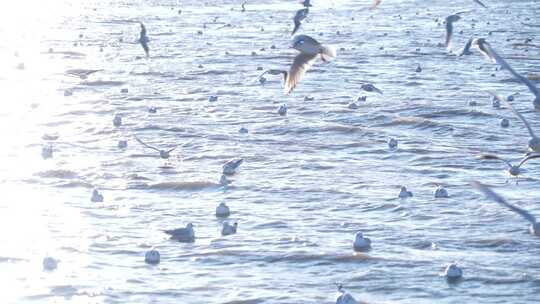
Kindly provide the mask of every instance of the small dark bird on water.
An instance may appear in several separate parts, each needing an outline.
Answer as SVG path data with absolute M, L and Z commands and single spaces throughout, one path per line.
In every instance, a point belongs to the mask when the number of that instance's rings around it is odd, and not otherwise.
M 149 49 L 148 45 L 149 39 L 147 35 L 147 31 L 143 23 L 141 21 L 140 24 L 141 28 L 139 42 L 141 45 L 144 51 L 145 51 L 146 57 L 149 57 Z

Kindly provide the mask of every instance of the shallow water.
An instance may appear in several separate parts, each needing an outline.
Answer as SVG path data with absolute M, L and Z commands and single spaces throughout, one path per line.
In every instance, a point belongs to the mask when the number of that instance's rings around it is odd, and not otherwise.
M 511 44 L 537 35 L 540 29 L 520 23 L 535 24 L 539 10 L 537 1 L 485 0 L 487 11 L 471 1 L 383 1 L 378 11 L 366 10 L 371 1 L 316 1 L 300 31 L 338 48 L 338 58 L 329 64 L 316 63 L 291 96 L 283 96 L 279 75 L 259 85 L 257 68 L 287 68 L 296 52 L 288 48 L 293 14 L 300 6 L 294 1 L 258 1 L 240 13 L 239 1 L 209 1 L 207 5 L 192 1 L 108 1 L 20 1 L 0 14 L 0 85 L 2 89 L 0 171 L 0 275 L 3 303 L 81 302 L 142 303 L 334 303 L 337 282 L 341 282 L 356 298 L 377 303 L 520 303 L 540 301 L 540 240 L 526 233 L 527 222 L 473 191 L 468 183 L 475 179 L 492 185 L 508 199 L 540 216 L 538 166 L 531 161 L 518 185 L 508 180 L 503 163 L 477 161 L 480 152 L 491 152 L 516 160 L 524 153 L 528 137 L 525 128 L 508 109 L 493 109 L 487 90 L 494 90 L 505 96 L 519 91 L 514 104 L 539 131 L 540 117 L 532 109 L 532 94 L 478 54 L 456 58 L 439 45 L 444 39 L 443 19 L 453 11 L 472 10 L 455 24 L 454 49 L 459 50 L 471 36 L 484 36 L 521 73 L 540 73 L 540 49 L 513 48 Z M 238 235 L 220 237 L 221 220 L 214 218 L 215 207 L 223 200 L 233 209 L 229 221 L 239 221 Z M 188 222 L 194 223 L 197 239 L 192 245 L 173 242 L 160 230 L 181 227 Z M 244 162 L 227 189 L 218 185 L 222 164 L 234 157 L 244 157 Z M 346 106 L 363 93 L 357 89 L 362 81 L 373 82 L 385 95 L 369 95 L 356 111 Z M 133 135 L 162 148 L 180 145 L 166 167 L 156 152 L 137 144 Z M 464 270 L 464 280 L 450 285 L 440 275 L 447 263 L 457 261 Z M 364 255 L 352 251 L 353 234 L 359 230 L 372 239 L 373 249 Z M 145 23 L 150 39 L 150 59 L 145 59 L 138 40 L 140 19 Z M 56 135 L 53 159 L 41 159 L 44 134 Z M 144 264 L 144 252 L 153 246 L 161 252 L 162 260 L 156 267 Z M 84 80 L 64 74 L 68 69 L 104 69 Z M 54 272 L 42 271 L 41 261 L 47 254 L 61 261 Z M 438 183 L 446 186 L 450 199 L 432 198 Z M 106 196 L 103 203 L 89 202 L 94 186 Z M 396 198 L 402 184 L 415 194 L 406 201 Z M 399 149 L 391 152 L 385 143 L 391 136 L 399 140 Z M 122 115 L 124 124 L 117 128 L 111 123 L 115 112 Z M 275 113 L 282 102 L 290 107 L 286 117 Z M 501 117 L 510 119 L 509 129 L 498 127 Z M 117 140 L 129 140 L 127 149 L 117 149 Z M 212 94 L 220 97 L 214 103 L 207 100 Z M 157 114 L 148 113 L 149 106 L 157 107 Z M 238 132 L 241 126 L 250 130 L 246 135 Z M 418 63 L 424 71 L 415 72 Z

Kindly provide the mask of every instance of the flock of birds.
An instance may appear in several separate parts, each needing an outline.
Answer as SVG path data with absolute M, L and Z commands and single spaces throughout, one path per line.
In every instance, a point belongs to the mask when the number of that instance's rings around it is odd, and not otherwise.
M 336 50 L 331 46 L 322 44 L 310 36 L 303 34 L 294 36 L 300 29 L 303 22 L 309 14 L 309 9 L 312 5 L 310 0 L 305 0 L 300 3 L 304 6 L 296 12 L 293 18 L 292 41 L 292 47 L 299 52 L 294 58 L 289 70 L 270 69 L 263 72 L 258 78 L 261 83 L 266 82 L 265 75 L 281 75 L 283 79 L 283 87 L 285 95 L 291 93 L 299 84 L 305 74 L 319 57 L 324 63 L 337 57 Z M 522 114 L 515 110 L 511 103 L 513 95 L 506 98 L 490 91 L 493 96 L 493 105 L 499 107 L 501 103 L 507 106 L 527 128 L 530 138 L 528 145 L 528 151 L 516 165 L 494 154 L 481 154 L 478 159 L 501 161 L 507 165 L 509 174 L 517 179 L 522 171 L 521 167 L 527 162 L 540 157 L 540 140 L 529 123 Z M 456 54 L 462 56 L 474 54 L 471 49 L 475 48 L 488 59 L 510 73 L 517 82 L 525 84 L 534 96 L 533 105 L 536 110 L 540 111 L 540 91 L 527 77 L 523 76 L 513 69 L 503 57 L 483 38 L 470 38 L 464 48 Z M 498 203 L 521 216 L 531 224 L 529 229 L 531 234 L 540 237 L 540 224 L 532 214 L 525 210 L 511 204 L 495 192 L 488 186 L 476 181 L 472 181 L 471 185 L 491 200 Z M 173 240 L 181 242 L 194 242 L 196 237 L 193 223 L 189 223 L 184 227 L 162 231 Z M 457 12 L 445 18 L 446 34 L 444 46 L 452 53 L 452 39 L 454 32 L 454 24 L 461 19 L 460 15 L 466 12 Z M 223 173 L 220 180 L 220 185 L 225 186 L 229 183 L 227 176 L 233 175 L 242 163 L 244 159 L 238 158 L 230 161 L 223 165 Z M 354 251 L 362 252 L 371 250 L 371 240 L 358 231 L 354 237 L 353 246 Z M 163 149 L 149 145 L 135 135 L 135 140 L 143 146 L 159 153 L 160 158 L 167 160 L 178 147 Z M 150 42 L 145 25 L 140 23 L 140 36 L 138 40 L 147 58 L 150 56 Z M 335 304 L 350 304 L 359 303 L 352 295 L 344 290 L 342 285 L 338 284 L 338 296 Z M 451 263 L 446 268 L 444 275 L 448 280 L 459 280 L 463 274 L 462 269 L 455 263 Z M 215 217 L 226 219 L 232 213 L 226 203 L 220 203 L 216 208 Z M 156 264 L 160 262 L 160 254 L 155 248 L 145 253 L 145 261 L 150 264 Z M 231 224 L 225 220 L 222 227 L 221 234 L 225 236 L 237 233 L 238 223 Z M 86 70 L 78 69 L 67 72 L 83 79 L 101 70 Z M 360 90 L 374 93 L 383 94 L 382 90 L 369 83 L 365 83 L 360 86 Z M 47 256 L 43 261 L 43 266 L 47 269 L 54 269 L 57 265 L 57 260 Z M 449 197 L 448 191 L 440 185 L 433 194 L 437 198 Z M 102 202 L 105 197 L 94 188 L 91 198 L 91 202 Z M 402 187 L 397 197 L 405 199 L 414 195 L 406 187 Z M 42 148 L 42 155 L 44 159 L 52 157 L 52 146 L 48 145 Z M 119 114 L 114 116 L 113 125 L 117 127 L 122 126 L 122 118 Z M 389 138 L 388 145 L 390 149 L 395 149 L 399 143 L 395 138 Z M 282 115 L 286 115 L 287 105 L 281 105 L 277 112 Z M 374 0 L 371 8 L 375 9 L 381 4 L 382 0 Z M 127 147 L 127 141 L 119 141 L 118 146 L 122 148 Z M 241 4 L 242 12 L 246 11 L 247 0 Z M 478 0 L 472 1 L 487 9 L 486 5 Z M 508 126 L 508 120 L 502 120 L 500 126 Z M 158 109 L 150 108 L 150 112 L 154 113 Z M 219 97 L 211 96 L 215 101 Z M 422 70 L 418 65 L 417 72 Z M 244 129 L 240 133 L 248 131 Z

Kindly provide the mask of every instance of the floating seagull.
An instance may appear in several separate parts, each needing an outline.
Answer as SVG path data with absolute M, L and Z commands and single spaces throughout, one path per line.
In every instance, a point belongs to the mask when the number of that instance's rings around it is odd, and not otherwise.
M 82 79 L 87 79 L 88 76 L 92 74 L 103 70 L 101 69 L 95 69 L 97 70 L 89 69 L 70 69 L 65 71 L 65 74 L 68 75 L 76 76 Z
M 368 238 L 364 238 L 362 232 L 357 232 L 354 240 L 353 247 L 354 251 L 360 252 L 369 250 L 371 247 L 371 240 Z
M 144 51 L 145 51 L 146 57 L 149 57 L 149 48 L 148 46 L 149 38 L 148 38 L 146 29 L 143 23 L 141 22 L 140 21 L 140 26 L 141 28 L 139 42 L 141 45 Z
M 473 40 L 474 42 L 474 38 L 471 37 L 465 45 L 461 52 L 460 52 L 459 56 L 470 55 L 473 53 L 470 50 L 470 49 L 472 45 Z
M 394 138 L 390 138 L 387 143 L 389 148 L 392 149 L 396 149 L 398 145 L 398 141 Z
M 102 194 L 101 195 L 97 189 L 94 189 L 92 193 L 91 202 L 103 202 L 104 198 Z
M 461 13 L 457 13 L 455 14 L 449 15 L 446 19 L 446 32 L 445 45 L 448 50 L 450 50 L 451 45 L 451 41 L 453 34 L 453 23 L 458 21 L 462 18 L 458 15 Z
M 238 223 L 236 222 L 232 225 L 231 226 L 228 222 L 224 222 L 223 225 L 221 233 L 222 233 L 222 236 L 225 236 L 235 234 L 237 231 Z
M 151 149 L 155 150 L 159 152 L 161 158 L 166 159 L 168 159 L 170 156 L 170 152 L 171 152 L 178 148 L 178 146 L 175 147 L 168 150 L 162 150 L 155 147 L 149 145 L 145 143 L 136 136 L 134 136 L 137 141 L 144 146 Z
M 224 203 L 222 201 L 216 208 L 216 217 L 228 217 L 230 214 L 230 210 L 228 206 Z
M 361 84 L 360 89 L 370 93 L 373 92 L 377 93 L 382 95 L 383 93 L 383 92 L 372 84 L 364 83 L 365 84 Z
M 456 280 L 461 278 L 463 274 L 463 272 L 461 268 L 455 263 L 450 263 L 446 268 L 444 272 L 445 277 L 449 280 Z
M 43 159 L 47 159 L 52 158 L 53 154 L 53 149 L 52 145 L 49 144 L 42 147 L 41 155 Z
M 513 205 L 509 203 L 503 198 L 494 192 L 491 188 L 476 181 L 471 183 L 473 187 L 480 191 L 490 199 L 500 204 L 505 206 L 511 210 L 517 213 L 532 224 L 529 226 L 529 232 L 533 235 L 540 237 L 540 222 L 537 222 L 535 217 L 527 211 Z
M 49 257 L 45 257 L 42 262 L 43 268 L 43 269 L 47 271 L 51 271 L 56 269 L 58 265 L 58 260 L 48 256 Z
M 195 235 L 192 223 L 188 223 L 185 228 L 179 228 L 171 230 L 164 230 L 165 233 L 171 235 L 171 238 L 180 242 L 194 242 L 195 240 Z
M 449 197 L 448 192 L 445 188 L 439 185 L 437 189 L 435 190 L 434 195 L 435 198 L 447 198 Z
M 279 106 L 278 109 L 277 113 L 282 116 L 285 116 L 287 113 L 288 109 L 287 104 L 283 104 Z
M 398 195 L 399 198 L 408 198 L 413 196 L 413 194 L 410 190 L 409 192 L 405 186 L 402 186 Z
M 508 106 L 511 110 L 525 125 L 528 131 L 531 138 L 529 139 L 528 144 L 529 149 L 535 152 L 540 152 L 540 138 L 537 137 L 532 129 L 530 125 L 524 117 L 517 111 L 514 108 L 506 99 L 502 99 Z
M 122 125 L 122 118 L 120 114 L 115 114 L 114 118 L 113 119 L 113 125 L 116 127 L 118 127 Z
M 526 156 L 522 158 L 518 165 L 513 165 L 508 161 L 496 155 L 490 154 L 482 154 L 479 159 L 488 160 L 498 160 L 504 162 L 508 167 L 508 173 L 513 176 L 518 177 L 521 173 L 521 166 L 526 162 L 531 159 L 533 159 L 540 158 L 540 154 L 533 153 L 533 154 L 526 155 Z
M 309 12 L 309 10 L 308 8 L 304 8 L 297 11 L 295 15 L 293 20 L 294 22 L 294 28 L 291 34 L 291 36 L 295 34 L 299 28 L 302 22 L 307 16 Z
M 324 46 L 311 37 L 306 35 L 298 35 L 294 37 L 292 47 L 300 52 L 294 59 L 289 71 L 285 76 L 285 83 L 284 90 L 285 94 L 288 94 L 295 88 L 306 72 L 316 60 L 319 55 L 324 62 L 336 57 L 336 53 L 335 49 L 329 46 Z
M 506 69 L 520 82 L 527 86 L 531 92 L 535 95 L 535 99 L 533 100 L 533 104 L 536 110 L 540 111 L 540 91 L 530 80 L 516 72 L 491 46 L 484 38 L 478 38 L 473 41 L 473 45 L 475 45 L 485 57 L 491 60 L 491 61 L 500 65 L 502 69 Z
M 358 303 L 354 297 L 344 290 L 342 284 L 339 284 L 338 287 L 338 296 L 336 300 L 336 304 L 358 304 Z
M 242 164 L 243 160 L 242 158 L 236 158 L 229 161 L 223 165 L 223 174 L 226 175 L 231 175 L 235 174 L 237 168 Z
M 158 250 L 153 249 L 151 250 L 146 252 L 145 255 L 145 262 L 149 264 L 158 264 L 160 261 L 160 254 Z

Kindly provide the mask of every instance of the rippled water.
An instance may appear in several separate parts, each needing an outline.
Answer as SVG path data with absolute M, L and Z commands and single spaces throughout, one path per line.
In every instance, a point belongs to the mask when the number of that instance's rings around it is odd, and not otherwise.
M 507 109 L 493 109 L 487 89 L 506 95 L 520 91 L 514 104 L 540 133 L 540 118 L 532 109 L 532 94 L 478 54 L 458 58 L 444 50 L 444 18 L 454 11 L 469 10 L 455 26 L 454 49 L 460 49 L 471 36 L 484 36 L 521 73 L 540 73 L 539 48 L 516 48 L 511 45 L 537 36 L 540 28 L 521 24 L 537 24 L 538 1 L 485 0 L 487 11 L 471 1 L 383 1 L 378 11 L 367 10 L 371 1 L 316 1 L 300 31 L 339 49 L 336 61 L 316 64 L 290 96 L 283 95 L 278 75 L 261 86 L 257 68 L 287 68 L 296 52 L 289 48 L 293 13 L 301 7 L 294 1 L 261 1 L 246 4 L 247 12 L 240 12 L 240 1 L 181 1 L 93 1 L 17 1 L 0 13 L 0 85 L 2 89 L 0 171 L 0 275 L 3 303 L 87 302 L 126 303 L 334 303 L 336 288 L 333 282 L 341 282 L 357 298 L 374 303 L 531 303 L 540 301 L 540 240 L 526 233 L 527 222 L 474 192 L 468 183 L 476 179 L 492 185 L 508 199 L 540 216 L 538 166 L 532 160 L 519 184 L 507 181 L 504 164 L 476 160 L 480 152 L 491 152 L 517 160 L 525 150 L 528 136 L 524 127 Z M 231 221 L 239 221 L 238 235 L 220 237 L 221 220 L 214 218 L 217 203 L 226 202 L 232 209 Z M 197 238 L 193 245 L 171 241 L 161 230 L 184 226 L 193 221 Z M 236 156 L 245 160 L 227 189 L 218 185 L 222 164 Z M 371 95 L 354 111 L 347 106 L 360 95 L 359 83 L 372 81 L 385 95 Z M 165 165 L 155 152 L 135 142 L 133 135 L 162 148 L 183 145 Z M 447 263 L 457 261 L 464 270 L 464 280 L 451 285 L 440 275 Z M 359 229 L 372 239 L 373 249 L 365 254 L 354 254 L 351 239 Z M 138 41 L 140 20 L 148 27 L 151 57 L 147 60 Z M 60 136 L 53 144 L 54 158 L 45 160 L 40 157 L 45 134 Z M 144 252 L 154 246 L 163 254 L 159 266 L 144 264 Z M 84 80 L 64 74 L 66 69 L 104 69 Z M 61 260 L 55 272 L 43 271 L 41 263 L 45 255 Z M 440 183 L 451 193 L 448 199 L 433 199 L 433 192 Z M 89 202 L 93 187 L 100 189 L 106 198 L 103 203 Z M 413 198 L 403 200 L 396 198 L 402 184 L 415 193 Z M 391 136 L 399 139 L 399 149 L 391 152 L 385 143 Z M 122 114 L 124 124 L 116 129 L 111 122 L 115 113 Z M 281 103 L 289 104 L 287 117 L 275 112 Z M 507 130 L 498 125 L 502 116 L 511 119 Z M 127 149 L 118 149 L 117 141 L 128 140 Z M 218 95 L 218 102 L 208 102 L 210 95 Z M 158 107 L 156 115 L 147 111 L 150 106 Z M 414 72 L 419 63 L 424 71 Z M 238 133 L 244 126 L 250 133 Z

